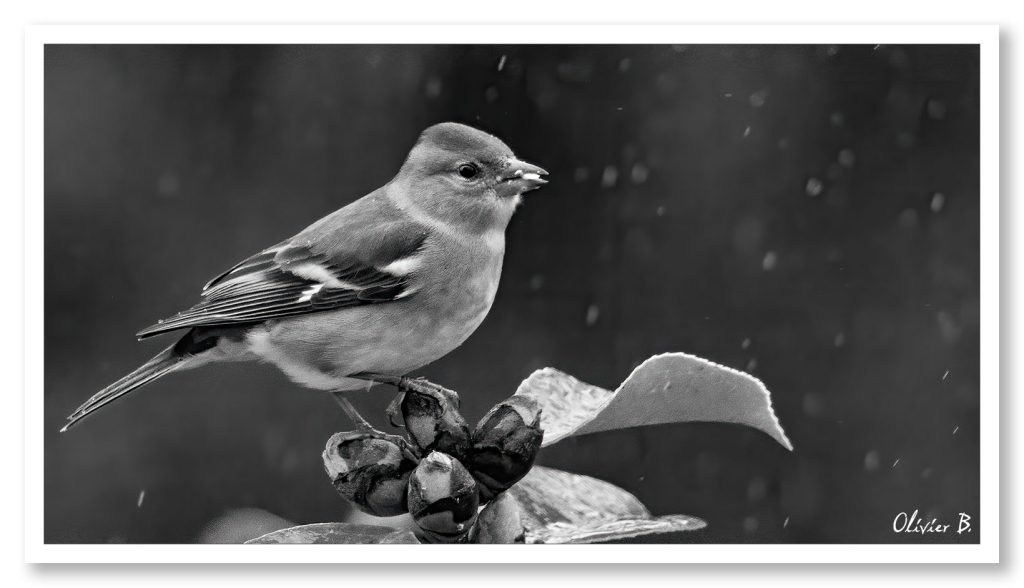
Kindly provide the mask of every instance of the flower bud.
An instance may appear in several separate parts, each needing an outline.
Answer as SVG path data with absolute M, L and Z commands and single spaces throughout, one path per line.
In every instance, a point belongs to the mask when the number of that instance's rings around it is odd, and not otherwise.
M 499 495 L 481 510 L 471 532 L 470 543 L 489 544 L 508 544 L 525 542 L 525 531 L 521 521 L 518 502 L 507 492 Z
M 499 403 L 483 417 L 474 430 L 471 438 L 472 446 L 467 464 L 480 486 L 481 498 L 485 503 L 512 486 L 528 473 L 541 446 L 543 433 L 539 426 L 540 409 L 535 400 L 525 396 L 516 395 Z
M 443 453 L 433 452 L 423 459 L 413 472 L 409 480 L 408 495 L 408 508 L 424 540 L 433 543 L 455 543 L 466 538 L 476 518 L 479 505 L 478 491 L 474 479 L 459 461 Z
M 393 415 L 400 410 L 409 437 L 424 454 L 434 451 L 442 452 L 460 459 L 465 456 L 469 448 L 469 427 L 459 412 L 457 407 L 458 397 L 446 391 L 407 391 L 398 396 L 389 411 Z
M 377 516 L 394 516 L 407 512 L 407 489 L 409 476 L 416 466 L 416 462 L 407 443 L 398 436 L 381 436 L 370 433 L 347 432 L 334 434 L 328 441 L 323 456 L 325 469 L 338 492 L 364 512 Z

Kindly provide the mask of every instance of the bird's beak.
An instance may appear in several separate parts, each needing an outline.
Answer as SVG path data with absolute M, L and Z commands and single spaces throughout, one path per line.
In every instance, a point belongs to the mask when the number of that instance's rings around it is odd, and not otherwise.
M 509 158 L 505 173 L 501 180 L 504 183 L 514 187 L 516 193 L 521 193 L 538 188 L 548 182 L 542 176 L 548 175 L 548 172 L 540 167 L 514 158 Z

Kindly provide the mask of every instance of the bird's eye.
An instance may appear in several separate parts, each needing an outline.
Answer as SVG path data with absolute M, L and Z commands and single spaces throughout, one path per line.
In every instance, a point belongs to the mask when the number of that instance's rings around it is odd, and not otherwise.
M 463 164 L 458 167 L 458 172 L 461 177 L 467 179 L 472 179 L 478 174 L 479 170 L 476 165 L 470 164 Z

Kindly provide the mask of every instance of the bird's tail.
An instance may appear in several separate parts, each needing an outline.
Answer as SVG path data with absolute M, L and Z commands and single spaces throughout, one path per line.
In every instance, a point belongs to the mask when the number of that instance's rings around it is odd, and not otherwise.
M 68 422 L 60 431 L 64 432 L 95 412 L 146 384 L 168 373 L 184 366 L 191 356 L 185 353 L 181 353 L 179 345 L 172 345 L 129 374 L 108 386 L 93 396 L 68 417 Z

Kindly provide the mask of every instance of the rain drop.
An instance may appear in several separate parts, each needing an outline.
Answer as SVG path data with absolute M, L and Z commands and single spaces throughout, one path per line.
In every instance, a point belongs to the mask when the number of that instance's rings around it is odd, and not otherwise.
M 930 203 L 930 208 L 933 213 L 937 213 L 941 212 L 944 207 L 945 203 L 945 198 L 944 194 L 940 192 L 936 192 L 932 197 Z
M 845 148 L 840 151 L 837 158 L 840 165 L 848 168 L 853 167 L 856 159 L 853 150 L 848 148 Z
M 805 190 L 806 194 L 811 197 L 817 197 L 824 191 L 824 183 L 817 178 L 811 177 L 806 181 Z
M 768 251 L 765 255 L 762 261 L 762 267 L 764 271 L 769 271 L 773 270 L 776 266 L 778 261 L 778 255 L 773 251 Z
M 437 98 L 441 93 L 443 86 L 442 80 L 436 76 L 432 76 L 426 81 L 425 93 L 427 98 L 430 99 Z
M 497 71 L 501 72 L 504 68 L 506 64 L 507 59 L 507 55 L 503 54 L 504 55 L 501 55 L 497 65 Z
M 743 522 L 743 526 L 745 533 L 749 534 L 753 534 L 758 530 L 759 524 L 758 520 L 754 517 L 746 517 Z
M 762 89 L 757 91 L 750 95 L 749 100 L 750 105 L 754 108 L 759 108 L 764 106 L 766 100 L 767 94 L 767 89 Z
M 587 308 L 586 315 L 586 325 L 591 326 L 595 325 L 599 318 L 600 313 L 599 308 L 596 304 L 592 304 Z
M 864 457 L 864 470 L 870 472 L 875 470 L 878 468 L 880 459 L 877 451 L 871 450 Z
M 932 119 L 937 120 L 945 119 L 946 114 L 946 106 L 944 102 L 936 99 L 929 99 L 926 108 L 928 116 Z
M 603 188 L 611 188 L 616 184 L 618 176 L 618 170 L 613 166 L 608 165 L 604 169 L 602 175 L 601 184 Z
M 635 163 L 631 170 L 631 180 L 636 184 L 642 184 L 648 179 L 649 171 L 647 167 L 641 163 Z

